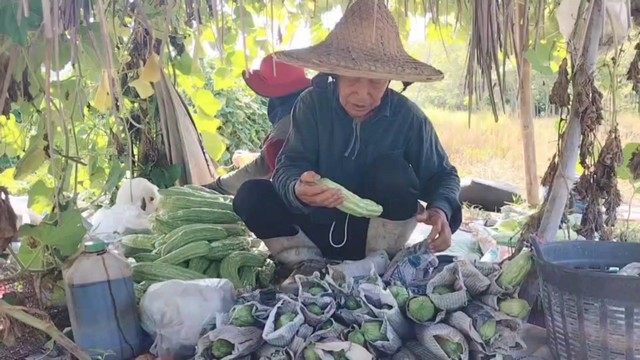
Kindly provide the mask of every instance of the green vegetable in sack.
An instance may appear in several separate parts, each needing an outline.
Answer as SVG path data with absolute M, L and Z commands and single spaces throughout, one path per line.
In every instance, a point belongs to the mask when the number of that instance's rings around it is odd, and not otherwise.
M 323 323 L 322 322 L 321 329 L 324 330 L 328 330 L 332 328 L 333 327 L 333 323 L 332 320 L 328 320 Z
M 365 321 L 361 327 L 361 331 L 365 339 L 366 340 L 373 343 L 380 341 L 386 341 L 388 340 L 385 334 L 382 333 L 382 321 L 373 320 L 375 321 Z
M 231 355 L 235 347 L 232 343 L 226 340 L 222 339 L 218 339 L 213 342 L 211 346 L 211 352 L 215 359 L 221 359 L 227 356 Z
M 347 310 L 351 310 L 351 311 L 359 309 L 361 306 L 357 299 L 353 297 L 349 296 L 346 301 L 345 303 L 345 307 Z
M 450 340 L 440 336 L 435 336 L 435 340 L 448 357 L 449 359 L 454 360 L 461 360 L 464 353 L 464 348 L 462 344 L 457 342 L 454 342 Z
M 316 304 L 311 304 L 307 306 L 307 309 L 310 313 L 314 315 L 319 316 L 323 315 L 324 312 L 320 306 Z
M 349 360 L 349 359 L 346 355 L 346 354 L 344 350 L 341 350 L 333 354 L 333 356 L 334 360 Z
M 492 313 L 483 306 L 476 302 L 472 302 L 465 308 L 462 311 L 469 316 L 472 320 L 473 327 L 475 328 L 480 335 L 481 339 L 485 342 L 487 342 L 495 336 L 496 332 L 496 321 Z
M 497 328 L 497 324 L 496 320 L 492 319 L 487 321 L 486 321 L 482 324 L 478 330 L 478 332 L 481 338 L 484 342 L 486 342 L 493 338 L 495 336 Z
M 313 286 L 315 287 L 311 287 L 308 291 L 309 294 L 313 296 L 317 296 L 322 294 L 326 292 L 326 289 L 322 288 L 324 287 L 317 286 Z
M 520 299 L 508 299 L 500 302 L 499 305 L 499 311 L 509 316 L 521 319 L 524 319 L 529 313 L 531 308 L 527 302 L 527 301 Z
M 434 294 L 442 295 L 446 294 L 454 292 L 453 291 L 453 290 L 446 286 L 436 286 L 433 291 Z
M 363 346 L 365 346 L 366 341 L 364 335 L 361 330 L 355 330 L 351 332 L 350 332 L 347 338 L 347 341 Z
M 399 308 L 403 309 L 405 307 L 410 295 L 408 291 L 405 287 L 401 286 L 391 286 L 390 285 L 389 290 L 393 296 L 397 303 Z
M 321 358 L 315 351 L 315 349 L 313 345 L 310 345 L 306 347 L 303 352 L 304 358 L 306 360 L 321 360 Z
M 413 298 L 408 301 L 408 307 L 407 311 L 410 316 L 416 321 L 421 323 L 426 322 L 432 319 L 435 315 L 435 307 L 431 301 L 428 296 L 418 296 Z
M 497 278 L 497 284 L 502 287 L 511 287 L 511 288 L 519 286 L 523 283 L 527 276 L 533 266 L 533 256 L 531 251 L 523 251 L 503 266 L 501 275 Z
M 294 313 L 288 312 L 281 315 L 280 316 L 276 322 L 276 330 L 277 330 L 283 327 L 288 324 L 288 323 L 293 322 L 297 315 Z
M 238 306 L 234 312 L 230 321 L 231 324 L 238 327 L 249 327 L 254 326 L 256 322 L 253 316 L 253 311 L 255 306 L 250 304 Z

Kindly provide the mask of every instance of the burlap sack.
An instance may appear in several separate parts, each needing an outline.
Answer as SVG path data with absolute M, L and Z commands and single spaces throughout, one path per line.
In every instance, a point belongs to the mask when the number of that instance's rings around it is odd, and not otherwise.
M 253 354 L 253 359 L 264 360 L 294 360 L 295 356 L 291 350 L 287 348 L 281 347 L 275 347 L 269 344 L 265 343 Z
M 305 320 L 300 309 L 300 304 L 292 299 L 283 296 L 270 313 L 262 333 L 262 338 L 271 345 L 278 347 L 288 347 L 301 326 L 303 325 Z M 287 312 L 291 312 L 296 314 L 295 319 L 279 329 L 276 329 L 276 322 L 280 315 Z
M 247 302 L 242 304 L 236 305 L 226 314 L 219 314 L 216 318 L 216 327 L 220 327 L 228 325 L 231 325 L 231 320 L 239 307 L 247 305 L 253 306 L 252 316 L 255 321 L 254 326 L 258 327 L 262 329 L 267 321 L 270 313 L 273 308 L 266 306 L 254 301 L 252 302 Z
M 457 263 L 452 263 L 447 265 L 439 272 L 432 277 L 427 284 L 427 293 L 436 307 L 439 309 L 447 311 L 455 311 L 466 306 L 469 298 L 466 287 L 465 287 L 460 269 Z M 454 290 L 453 292 L 441 295 L 434 293 L 434 289 L 439 286 L 446 286 Z
M 412 337 L 412 326 L 399 307 L 391 292 L 378 285 L 368 284 L 361 284 L 358 288 L 361 298 L 378 319 L 385 318 L 389 324 L 402 339 L 406 339 Z
M 311 296 L 307 294 L 302 294 L 299 298 L 300 303 L 302 304 L 301 311 L 305 318 L 305 323 L 313 327 L 315 327 L 323 323 L 329 319 L 334 313 L 336 309 L 336 303 L 334 298 L 326 296 Z M 321 315 L 317 315 L 310 312 L 306 307 L 313 304 L 318 305 L 322 309 L 323 313 Z
M 320 274 L 316 272 L 311 276 L 296 275 L 295 278 L 296 282 L 298 285 L 298 296 L 300 297 L 304 295 L 310 297 L 328 296 L 333 293 L 326 281 L 322 278 Z M 313 295 L 309 293 L 309 289 L 316 287 L 324 289 L 325 291 L 317 295 Z
M 437 337 L 441 337 L 461 344 L 463 348 L 463 354 L 462 359 L 469 359 L 469 347 L 464 335 L 454 328 L 443 323 L 431 325 L 432 326 L 418 325 L 415 326 L 417 341 L 424 347 L 423 352 L 420 356 L 421 359 L 430 360 L 428 359 L 448 360 L 449 358 L 441 347 L 437 341 Z

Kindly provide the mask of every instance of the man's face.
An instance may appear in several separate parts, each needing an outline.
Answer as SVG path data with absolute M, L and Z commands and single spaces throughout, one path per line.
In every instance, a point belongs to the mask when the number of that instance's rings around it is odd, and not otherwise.
M 375 109 L 380 103 L 390 81 L 385 80 L 361 78 L 357 77 L 339 76 L 337 81 L 339 98 L 341 104 L 348 114 L 355 119 L 360 119 L 365 117 Z

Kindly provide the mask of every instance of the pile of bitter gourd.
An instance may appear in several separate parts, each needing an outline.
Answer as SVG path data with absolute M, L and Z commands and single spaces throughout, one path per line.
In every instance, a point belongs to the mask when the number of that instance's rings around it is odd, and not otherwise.
M 183 187 L 175 187 L 160 190 L 160 195 L 158 211 L 152 216 L 153 234 L 144 234 L 128 235 L 122 238 L 121 242 L 125 255 L 135 261 L 133 265 L 133 276 L 140 294 L 152 283 L 175 279 L 182 280 L 193 280 L 205 278 L 225 278 L 230 280 L 238 290 L 252 290 L 259 286 L 268 286 L 272 281 L 276 265 L 266 257 L 269 255 L 252 247 L 255 241 L 239 218 L 232 210 L 232 198 L 199 186 L 188 185 Z

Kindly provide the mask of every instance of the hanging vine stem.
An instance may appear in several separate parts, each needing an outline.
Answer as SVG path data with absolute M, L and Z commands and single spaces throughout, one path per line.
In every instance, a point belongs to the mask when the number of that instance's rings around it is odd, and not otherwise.
M 98 15 L 100 19 L 100 27 L 103 39 L 106 50 L 106 61 L 107 63 L 109 84 L 111 89 L 110 94 L 112 101 L 112 112 L 116 120 L 120 121 L 125 130 L 126 138 L 127 138 L 129 170 L 131 177 L 134 173 L 133 159 L 131 155 L 131 150 L 133 146 L 130 133 L 129 134 L 127 123 L 119 113 L 118 100 L 122 98 L 122 93 L 119 86 L 119 82 L 116 82 L 112 72 L 115 69 L 114 64 L 113 55 L 110 38 L 107 29 L 107 22 L 104 3 L 103 0 L 97 0 L 98 10 Z M 99 52 L 95 38 L 91 32 L 90 33 L 97 54 Z

